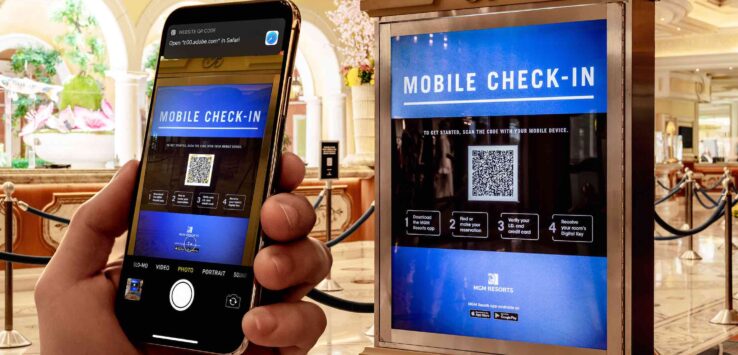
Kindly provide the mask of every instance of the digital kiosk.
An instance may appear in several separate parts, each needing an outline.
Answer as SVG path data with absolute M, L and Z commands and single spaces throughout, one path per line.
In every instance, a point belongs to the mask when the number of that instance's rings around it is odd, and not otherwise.
M 466 9 L 455 9 L 451 1 L 439 2 L 437 11 L 395 15 L 408 9 L 383 9 L 377 4 L 363 6 L 380 17 L 377 89 L 378 183 L 376 323 L 375 346 L 440 353 L 567 354 L 653 354 L 653 262 L 652 258 L 653 210 L 652 98 L 653 62 L 653 5 L 648 3 L 572 3 L 548 2 L 490 7 L 495 2 L 458 2 Z M 642 8 L 638 16 L 651 17 L 645 24 L 633 23 L 633 8 Z M 633 38 L 650 27 L 647 37 Z M 645 49 L 633 55 L 638 45 Z

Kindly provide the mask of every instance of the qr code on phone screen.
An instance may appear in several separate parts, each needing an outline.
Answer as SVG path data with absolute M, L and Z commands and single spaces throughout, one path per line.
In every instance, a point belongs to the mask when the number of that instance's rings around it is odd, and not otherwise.
M 189 154 L 185 180 L 185 185 L 190 186 L 210 186 L 213 168 L 213 165 L 215 154 Z
M 498 145 L 496 146 L 470 146 L 468 152 L 468 199 L 474 201 L 497 201 L 518 202 L 518 147 L 514 145 Z

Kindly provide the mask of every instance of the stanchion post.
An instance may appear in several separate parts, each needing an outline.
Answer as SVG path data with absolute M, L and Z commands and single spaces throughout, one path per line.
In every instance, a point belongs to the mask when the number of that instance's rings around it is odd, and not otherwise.
M 14 329 L 13 320 L 13 263 L 6 261 L 4 273 L 5 277 L 5 325 L 4 329 L 0 334 L 0 349 L 22 347 L 31 345 L 30 341 Z M 8 254 L 13 252 L 13 222 L 13 199 L 14 185 L 10 182 L 4 182 L 3 187 L 5 197 L 3 201 L 5 216 L 5 250 Z
M 331 241 L 332 237 L 332 180 L 327 180 L 325 188 L 326 214 L 326 242 Z M 316 289 L 326 292 L 335 292 L 344 290 L 332 277 L 330 269 L 325 279 L 320 282 L 316 287 Z
M 693 178 L 693 172 L 687 168 L 686 172 L 687 178 L 685 182 L 686 186 L 685 193 L 685 218 L 688 230 L 693 228 L 693 208 L 694 190 L 695 182 Z M 680 258 L 684 260 L 700 260 L 703 258 L 694 249 L 694 235 L 690 235 L 687 239 L 687 250 L 683 252 Z
M 711 323 L 725 325 L 733 325 L 738 324 L 738 311 L 734 310 L 733 305 L 733 288 L 732 283 L 733 279 L 732 260 L 732 249 L 725 247 L 724 252 L 725 267 L 724 274 L 725 291 L 724 308 L 710 320 Z M 725 217 L 725 246 L 732 244 L 732 194 L 730 190 L 731 182 L 729 179 L 724 179 L 723 184 L 726 191 L 725 198 L 725 209 L 724 213 Z

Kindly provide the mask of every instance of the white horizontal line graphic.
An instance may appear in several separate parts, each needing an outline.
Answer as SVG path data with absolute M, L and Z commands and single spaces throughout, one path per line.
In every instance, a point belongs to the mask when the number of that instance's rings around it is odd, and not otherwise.
M 257 130 L 257 127 L 198 127 L 176 126 L 159 126 L 158 129 L 170 129 L 193 130 Z
M 560 101 L 583 100 L 592 100 L 596 97 L 593 95 L 582 95 L 580 96 L 561 96 L 539 97 L 504 98 L 494 99 L 479 99 L 457 100 L 422 101 L 408 101 L 403 103 L 404 106 L 416 106 L 439 105 L 464 104 L 493 103 L 516 102 L 526 102 L 549 101 Z
M 154 334 L 153 333 L 152 337 L 160 339 L 168 340 L 194 344 L 198 344 L 198 340 L 194 340 L 179 338 L 166 336 Z

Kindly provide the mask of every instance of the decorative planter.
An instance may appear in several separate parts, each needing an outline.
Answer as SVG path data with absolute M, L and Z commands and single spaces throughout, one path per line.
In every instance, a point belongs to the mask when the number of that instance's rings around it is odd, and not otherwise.
M 374 166 L 375 154 L 375 87 L 369 83 L 356 86 L 351 86 L 351 92 L 353 125 L 355 148 L 355 153 L 347 158 L 347 163 L 353 165 Z
M 38 132 L 23 137 L 26 144 L 31 144 L 30 137 L 36 141 L 35 150 L 36 156 L 46 161 L 57 164 L 70 164 L 72 168 L 79 169 L 88 169 L 105 168 L 106 163 L 114 161 L 115 157 L 114 144 L 114 137 L 113 133 L 77 132 L 68 133 L 52 132 Z

